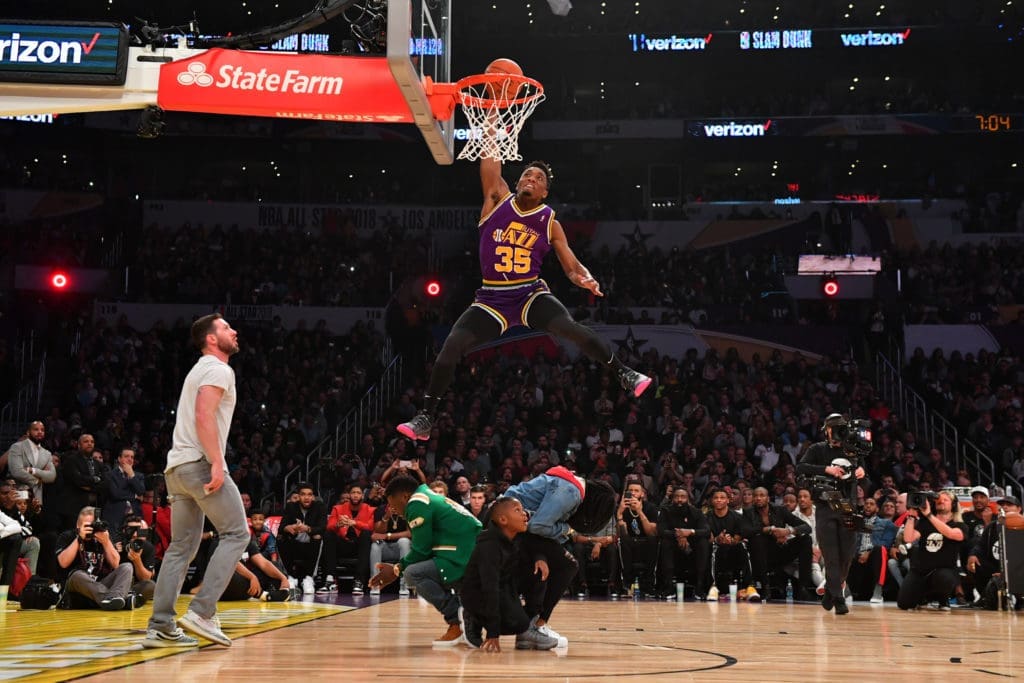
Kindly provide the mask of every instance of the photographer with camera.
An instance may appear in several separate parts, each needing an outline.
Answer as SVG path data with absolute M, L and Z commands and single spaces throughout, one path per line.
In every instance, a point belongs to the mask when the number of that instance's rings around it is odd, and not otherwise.
M 155 581 L 156 567 L 155 548 L 150 539 L 151 533 L 141 516 L 133 514 L 125 517 L 119 541 L 115 543 L 115 547 L 119 550 L 122 564 L 131 564 L 133 572 L 133 583 L 131 592 L 141 596 L 145 600 L 152 600 L 156 585 Z
M 79 512 L 76 528 L 64 532 L 59 538 L 57 544 L 57 561 L 60 568 L 66 571 L 65 591 L 70 595 L 82 595 L 90 603 L 108 611 L 120 610 L 130 605 L 127 601 L 132 581 L 132 564 L 121 564 L 119 554 L 110 536 L 108 525 L 102 520 L 96 518 L 96 508 L 87 505 Z M 70 607 L 76 607 L 75 601 L 70 601 Z
M 916 544 L 910 551 L 910 570 L 901 584 L 897 600 L 899 609 L 906 610 L 919 606 L 926 598 L 933 596 L 939 600 L 940 607 L 948 607 L 948 601 L 959 583 L 958 560 L 961 546 L 966 537 L 966 527 L 961 520 L 958 502 L 950 492 L 942 491 L 937 494 L 926 492 L 909 493 L 907 501 L 908 513 L 904 531 L 904 543 Z
M 825 566 L 825 591 L 822 597 L 822 607 L 827 610 L 835 608 L 836 614 L 843 615 L 849 612 L 843 592 L 845 581 L 856 552 L 857 540 L 853 514 L 857 499 L 857 482 L 865 477 L 863 467 L 853 465 L 859 454 L 855 449 L 866 447 L 870 441 L 870 431 L 865 438 L 860 432 L 864 425 L 856 424 L 858 431 L 851 433 L 849 421 L 839 413 L 832 413 L 825 418 L 823 428 L 826 440 L 810 445 L 797 467 L 798 474 L 813 478 L 810 483 L 815 501 L 816 519 L 815 533 Z

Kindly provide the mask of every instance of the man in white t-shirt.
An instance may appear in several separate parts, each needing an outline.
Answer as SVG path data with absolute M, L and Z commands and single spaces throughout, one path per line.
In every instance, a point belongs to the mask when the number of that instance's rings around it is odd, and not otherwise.
M 185 378 L 178 405 L 172 445 L 167 457 L 165 480 L 171 504 L 171 542 L 164 556 L 153 601 L 153 611 L 143 645 L 150 648 L 194 646 L 199 642 L 175 625 L 175 604 L 191 560 L 195 555 L 202 539 L 204 521 L 207 516 L 216 529 L 219 541 L 209 560 L 201 588 L 191 601 L 188 611 L 179 621 L 187 630 L 221 645 L 230 646 L 231 642 L 221 629 L 216 614 L 216 602 L 228 584 L 249 540 L 249 533 L 239 489 L 226 473 L 225 447 L 236 402 L 235 374 L 228 364 L 229 357 L 238 351 L 237 332 L 217 313 L 197 319 L 191 329 L 192 342 L 203 354 Z

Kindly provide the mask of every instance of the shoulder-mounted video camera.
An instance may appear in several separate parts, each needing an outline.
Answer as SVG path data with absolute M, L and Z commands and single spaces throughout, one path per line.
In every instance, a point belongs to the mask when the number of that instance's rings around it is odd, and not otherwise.
M 911 492 L 907 494 L 907 509 L 923 510 L 926 505 L 932 504 L 939 499 L 938 493 L 931 491 L 919 491 L 915 492 Z
M 825 418 L 824 429 L 829 445 L 840 448 L 849 456 L 860 457 L 867 456 L 872 451 L 873 443 L 870 421 L 861 419 L 848 420 L 838 413 L 834 413 Z

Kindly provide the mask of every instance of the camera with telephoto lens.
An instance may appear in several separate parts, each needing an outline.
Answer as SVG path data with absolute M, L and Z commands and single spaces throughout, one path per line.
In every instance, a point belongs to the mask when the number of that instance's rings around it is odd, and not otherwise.
M 907 509 L 922 510 L 930 503 L 934 503 L 939 497 L 937 493 L 932 491 L 920 491 L 907 494 Z

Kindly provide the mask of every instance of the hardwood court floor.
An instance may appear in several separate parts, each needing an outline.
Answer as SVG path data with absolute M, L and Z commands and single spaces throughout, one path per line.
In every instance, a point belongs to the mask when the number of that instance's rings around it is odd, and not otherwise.
M 232 648 L 207 647 L 83 679 L 91 681 L 310 681 L 516 681 L 540 683 L 631 678 L 638 681 L 862 681 L 880 676 L 924 680 L 994 680 L 1024 677 L 1021 614 L 964 610 L 945 612 L 928 609 L 906 613 L 891 605 L 879 606 L 857 603 L 846 617 L 838 617 L 812 604 L 683 603 L 586 601 L 565 600 L 557 609 L 551 625 L 571 640 L 564 652 L 515 652 L 513 636 L 502 638 L 502 653 L 490 654 L 462 647 L 432 650 L 429 642 L 443 631 L 442 619 L 425 603 L 411 598 L 379 602 L 366 596 L 364 608 L 236 640 Z

